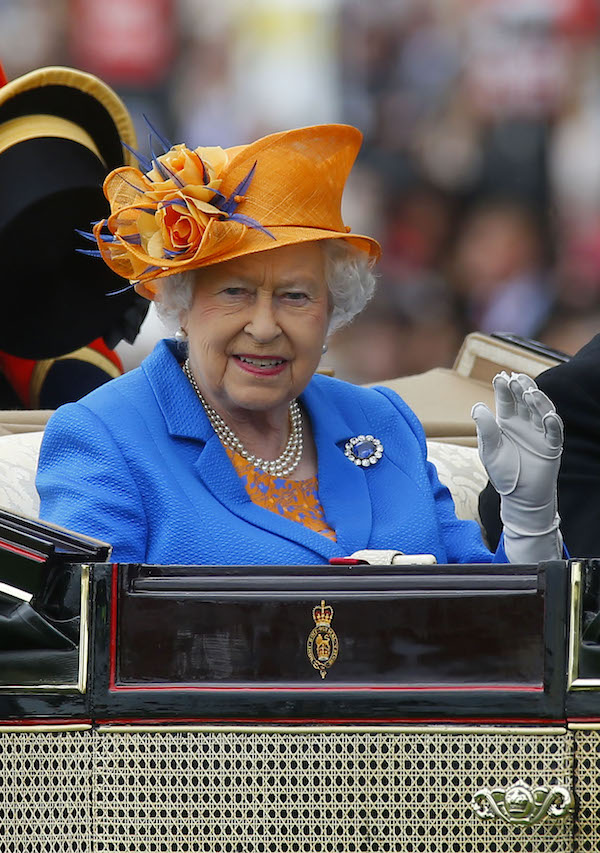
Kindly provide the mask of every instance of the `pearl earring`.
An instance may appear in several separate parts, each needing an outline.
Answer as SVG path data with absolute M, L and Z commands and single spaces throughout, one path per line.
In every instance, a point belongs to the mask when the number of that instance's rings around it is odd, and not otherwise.
M 186 341 L 188 337 L 188 335 L 186 331 L 183 327 L 179 327 L 179 328 L 175 333 L 175 339 L 179 342 L 181 343 Z
M 322 347 L 322 354 L 325 354 L 328 350 L 328 346 L 325 342 Z

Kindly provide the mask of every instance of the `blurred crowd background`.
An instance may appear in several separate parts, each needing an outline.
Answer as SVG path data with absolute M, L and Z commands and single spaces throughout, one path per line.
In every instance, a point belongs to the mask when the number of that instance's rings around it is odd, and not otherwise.
M 192 145 L 236 145 L 273 131 L 320 122 L 349 122 L 363 130 L 364 145 L 344 198 L 344 216 L 354 230 L 375 236 L 383 245 L 377 294 L 364 313 L 332 341 L 327 358 L 336 375 L 357 382 L 369 382 L 450 365 L 468 331 L 505 332 L 531 337 L 571 355 L 600 329 L 600 0 L 0 0 L 0 58 L 9 80 L 43 65 L 68 64 L 97 74 L 121 95 L 135 119 L 141 150 L 147 150 L 144 113 L 174 141 Z

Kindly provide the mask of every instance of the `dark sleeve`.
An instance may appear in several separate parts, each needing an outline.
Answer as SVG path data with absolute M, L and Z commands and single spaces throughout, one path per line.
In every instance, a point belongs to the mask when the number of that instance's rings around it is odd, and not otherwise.
M 567 362 L 553 367 L 538 376 L 536 382 L 554 403 L 564 423 L 565 439 L 558 484 L 558 505 L 564 542 L 572 556 L 600 556 L 600 422 L 600 335 L 598 335 Z M 492 548 L 501 530 L 499 511 L 499 497 L 489 483 L 481 493 L 479 501 L 480 516 Z
M 502 524 L 500 518 L 500 499 L 498 494 L 489 481 L 479 496 L 479 512 L 481 523 L 485 531 L 488 544 L 491 550 L 496 550 L 502 531 Z

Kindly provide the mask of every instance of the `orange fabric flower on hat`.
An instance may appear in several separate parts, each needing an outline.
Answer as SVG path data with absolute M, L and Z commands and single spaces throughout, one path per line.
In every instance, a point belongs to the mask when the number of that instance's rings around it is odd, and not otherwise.
M 203 258 L 233 247 L 242 237 L 247 227 L 256 228 L 275 239 L 260 223 L 235 211 L 252 179 L 253 167 L 228 199 L 220 191 L 221 173 L 230 160 L 227 152 L 217 146 L 190 150 L 183 143 L 171 147 L 165 153 L 148 160 L 137 154 L 145 173 L 132 167 L 123 167 L 112 172 L 105 181 L 104 192 L 111 205 L 112 215 L 93 226 L 93 237 L 98 243 L 100 256 L 120 275 L 135 281 L 150 280 L 168 272 L 175 272 L 201 254 Z M 224 223 L 236 222 L 236 227 L 223 227 Z
M 153 184 L 153 191 L 158 201 L 171 191 L 181 188 L 185 194 L 202 202 L 209 202 L 222 183 L 218 176 L 229 162 L 228 153 L 219 147 L 198 148 L 191 152 L 183 143 L 174 146 L 156 161 L 163 167 L 153 166 L 147 176 Z M 164 179 L 164 169 L 170 176 Z
M 189 255 L 199 243 L 209 221 L 209 216 L 185 205 L 171 204 L 166 206 L 159 207 L 154 218 L 157 229 L 148 242 L 147 252 L 154 257 L 163 257 L 166 253 L 180 255 Z
M 221 181 L 217 176 L 228 161 L 227 153 L 219 148 L 190 150 L 181 144 L 172 147 L 166 154 L 156 160 L 156 164 L 147 175 L 151 186 L 146 192 L 146 198 L 158 204 L 153 217 L 148 216 L 141 223 L 142 244 L 151 257 L 160 258 L 175 256 L 180 260 L 192 257 L 203 237 L 211 218 L 226 218 L 228 214 L 211 202 L 223 196 L 218 192 Z

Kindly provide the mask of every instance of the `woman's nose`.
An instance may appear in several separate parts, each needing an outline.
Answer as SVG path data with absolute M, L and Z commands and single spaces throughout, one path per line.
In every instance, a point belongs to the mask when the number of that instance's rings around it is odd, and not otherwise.
M 273 300 L 269 297 L 258 297 L 251 308 L 251 316 L 244 329 L 250 335 L 256 340 L 262 343 L 266 343 L 273 340 L 281 334 L 281 329 L 278 324 L 274 309 Z

